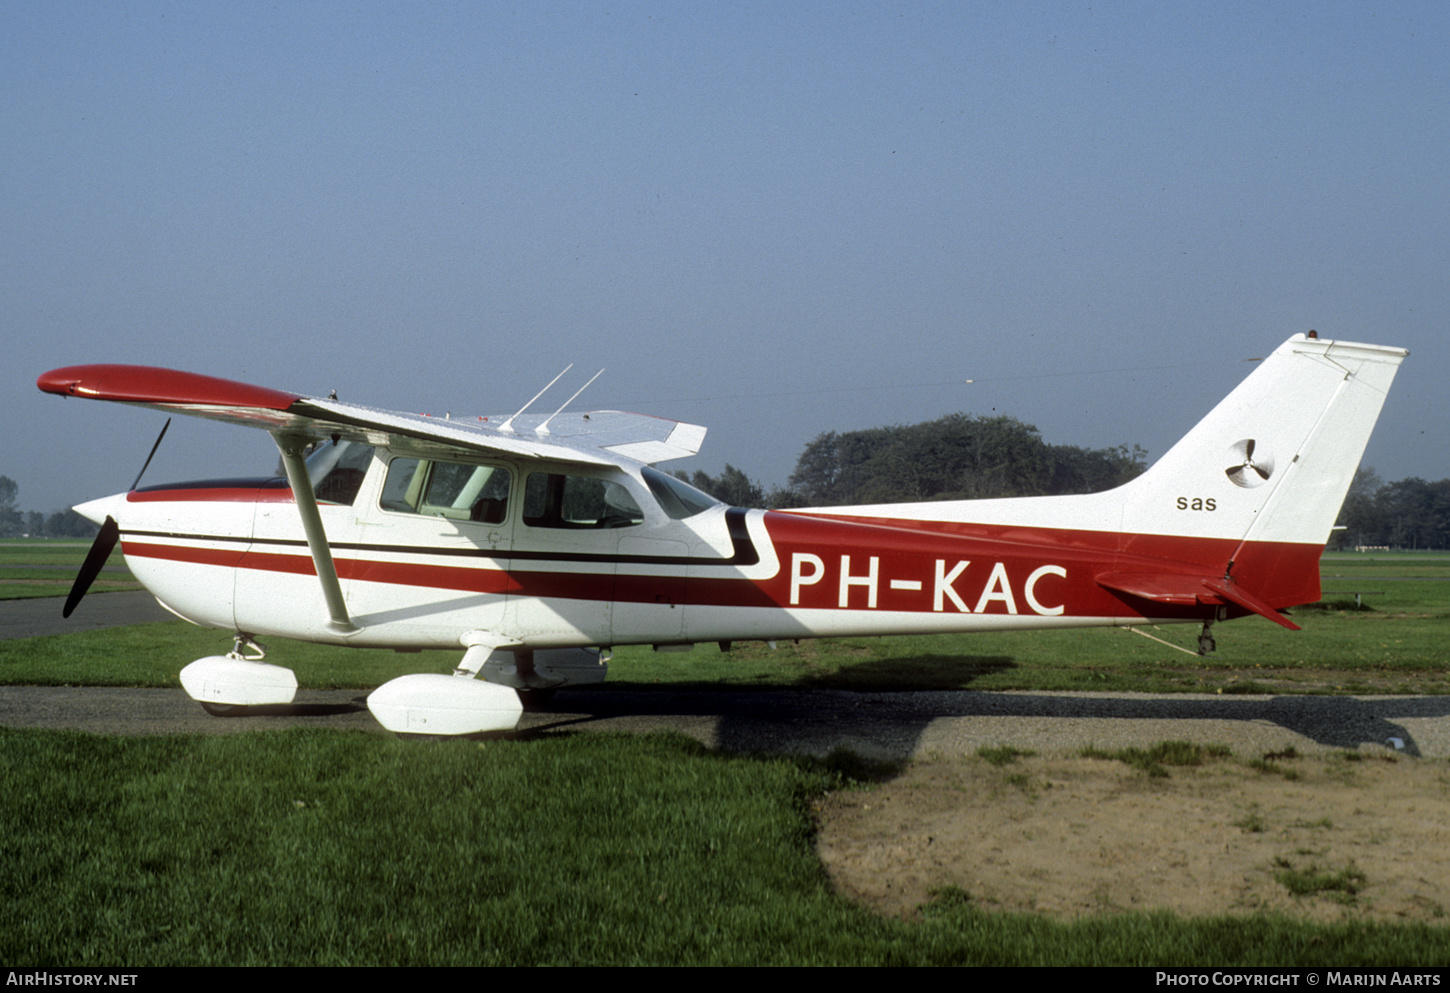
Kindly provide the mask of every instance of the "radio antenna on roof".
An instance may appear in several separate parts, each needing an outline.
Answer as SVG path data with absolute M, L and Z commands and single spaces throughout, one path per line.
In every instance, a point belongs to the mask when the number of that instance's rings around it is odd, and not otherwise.
M 571 403 L 603 373 L 604 369 L 602 368 L 588 381 L 557 410 L 535 429 L 536 434 L 546 435 L 550 433 L 547 427 L 548 423 L 561 412 Z
M 500 426 L 498 430 L 505 433 L 515 433 L 512 427 L 512 422 L 522 414 L 566 373 L 572 368 L 573 363 L 571 363 L 557 375 L 537 394 L 513 415 Z

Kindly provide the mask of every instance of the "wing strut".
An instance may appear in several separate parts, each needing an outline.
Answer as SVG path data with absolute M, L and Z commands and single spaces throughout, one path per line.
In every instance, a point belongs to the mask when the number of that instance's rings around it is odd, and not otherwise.
M 302 454 L 309 440 L 295 435 L 273 434 L 273 438 L 280 452 L 303 526 L 308 545 L 330 614 L 329 627 L 338 633 L 347 634 L 360 630 L 350 620 L 314 493 Z

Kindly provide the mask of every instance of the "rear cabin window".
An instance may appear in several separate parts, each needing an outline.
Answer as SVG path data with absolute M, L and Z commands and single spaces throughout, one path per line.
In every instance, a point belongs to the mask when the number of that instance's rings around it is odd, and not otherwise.
M 503 467 L 406 458 L 395 458 L 390 464 L 380 501 L 381 507 L 386 510 L 499 525 L 506 520 L 511 473 Z
M 627 489 L 617 482 L 590 477 L 548 473 L 533 473 L 528 476 L 524 497 L 523 520 L 526 525 L 541 528 L 586 529 L 626 527 L 642 523 L 645 515 Z

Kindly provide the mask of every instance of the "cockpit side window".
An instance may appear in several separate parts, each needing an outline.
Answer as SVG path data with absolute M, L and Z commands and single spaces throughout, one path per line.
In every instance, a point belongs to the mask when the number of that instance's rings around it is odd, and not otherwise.
M 374 454 L 374 447 L 363 443 L 351 441 L 324 442 L 306 458 L 307 470 L 316 498 L 320 502 L 350 506 L 354 503 Z
M 611 528 L 633 526 L 644 521 L 644 513 L 626 488 L 617 482 L 597 478 L 550 473 L 531 473 L 527 480 L 524 498 L 523 522 L 530 527 L 573 529 Z
M 396 458 L 391 461 L 379 504 L 384 510 L 499 525 L 505 521 L 511 474 L 503 467 L 407 458 Z

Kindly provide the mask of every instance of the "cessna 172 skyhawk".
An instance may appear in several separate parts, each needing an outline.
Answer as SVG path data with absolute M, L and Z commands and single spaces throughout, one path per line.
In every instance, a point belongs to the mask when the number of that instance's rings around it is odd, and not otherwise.
M 183 686 L 209 710 L 289 703 L 297 685 L 291 670 L 262 661 L 255 638 L 274 636 L 349 646 L 460 650 L 455 675 L 417 674 L 396 678 L 370 694 L 368 707 L 385 727 L 400 732 L 463 734 L 515 727 L 524 694 L 604 679 L 604 650 L 623 644 L 686 645 L 699 642 L 1184 622 L 1201 623 L 1200 650 L 1211 650 L 1214 622 L 1255 613 L 1291 629 L 1284 609 L 1319 599 L 1320 556 L 1405 349 L 1317 339 L 1312 333 L 1289 339 L 1145 474 L 1111 491 L 1082 495 L 848 507 L 782 512 L 727 507 L 652 466 L 697 452 L 704 428 L 619 411 L 458 420 L 403 414 L 164 369 L 116 365 L 62 367 L 38 377 L 43 392 L 133 404 L 264 428 L 282 453 L 286 479 L 228 479 L 138 488 L 75 508 L 104 527 L 67 603 L 68 615 L 118 539 L 133 575 L 172 612 L 197 624 L 236 632 L 233 652 L 195 661 L 182 672 Z

